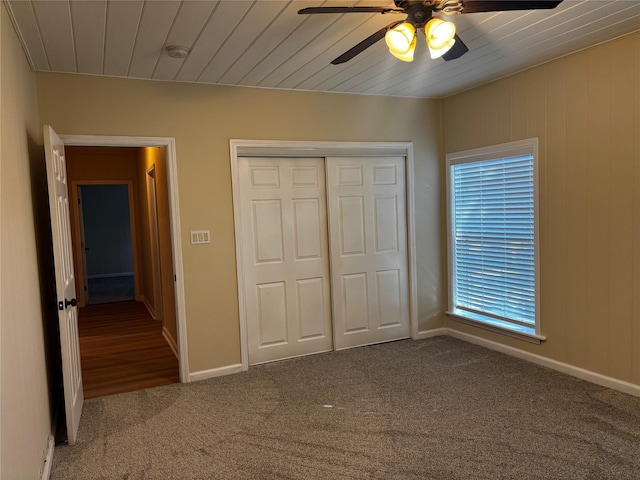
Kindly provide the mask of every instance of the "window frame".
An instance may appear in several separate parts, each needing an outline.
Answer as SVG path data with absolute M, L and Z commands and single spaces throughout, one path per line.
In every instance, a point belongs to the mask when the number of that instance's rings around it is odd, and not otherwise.
M 528 139 L 488 146 L 446 154 L 446 214 L 448 298 L 448 309 L 446 313 L 452 319 L 534 343 L 540 343 L 547 339 L 541 334 L 540 319 L 540 259 L 539 246 L 540 242 L 539 233 L 539 166 L 538 137 Z M 483 315 L 456 308 L 455 269 L 453 223 L 453 204 L 452 168 L 454 165 L 513 157 L 521 155 L 533 155 L 533 190 L 534 270 L 534 277 L 535 289 L 534 293 L 535 325 L 525 326 L 487 314 Z

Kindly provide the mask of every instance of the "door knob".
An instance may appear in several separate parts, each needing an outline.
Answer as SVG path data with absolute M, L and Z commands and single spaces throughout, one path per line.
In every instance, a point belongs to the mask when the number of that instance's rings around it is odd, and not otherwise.
M 61 311 L 68 307 L 70 305 L 73 307 L 77 306 L 77 301 L 74 297 L 70 300 L 66 299 L 65 298 L 64 303 L 62 301 L 58 302 L 58 307 Z

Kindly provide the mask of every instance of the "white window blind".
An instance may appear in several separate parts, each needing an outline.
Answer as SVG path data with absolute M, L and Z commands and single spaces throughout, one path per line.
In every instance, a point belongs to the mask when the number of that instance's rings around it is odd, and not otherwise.
M 537 294 L 536 241 L 535 156 L 532 148 L 528 153 L 519 148 L 505 152 L 497 152 L 499 158 L 494 157 L 484 149 L 481 155 L 449 160 L 449 184 L 450 215 L 452 308 L 455 313 L 469 318 L 534 334 L 537 330 Z

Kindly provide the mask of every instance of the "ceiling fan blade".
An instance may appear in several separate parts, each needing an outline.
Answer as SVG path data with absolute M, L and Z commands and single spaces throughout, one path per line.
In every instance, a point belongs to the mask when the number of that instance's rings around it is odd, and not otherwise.
M 558 6 L 563 0 L 463 0 L 463 9 L 461 13 L 465 14 L 469 13 L 492 12 L 497 11 L 520 10 L 545 9 L 552 9 Z
M 304 8 L 298 11 L 298 14 L 326 14 L 328 13 L 332 14 L 353 13 L 379 13 L 383 14 L 390 13 L 404 13 L 404 9 L 372 6 L 336 6 L 334 7 L 312 7 Z
M 347 62 L 383 38 L 388 30 L 403 22 L 393 22 L 374 33 L 335 59 L 331 61 L 331 64 L 338 65 Z
M 458 35 L 456 33 L 455 38 L 455 42 L 451 49 L 444 54 L 442 58 L 446 61 L 454 60 L 460 57 L 466 53 L 469 49 Z

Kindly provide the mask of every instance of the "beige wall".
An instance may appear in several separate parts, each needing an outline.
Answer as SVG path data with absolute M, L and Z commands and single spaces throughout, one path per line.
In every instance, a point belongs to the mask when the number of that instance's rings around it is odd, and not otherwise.
M 59 134 L 77 134 L 175 137 L 186 297 L 187 333 L 190 372 L 195 372 L 240 363 L 239 328 L 229 151 L 229 138 L 253 139 L 337 141 L 414 141 L 416 171 L 414 181 L 417 209 L 418 282 L 420 330 L 442 326 L 442 309 L 440 239 L 440 218 L 439 113 L 438 102 L 416 99 L 280 91 L 234 87 L 192 85 L 53 74 L 37 74 L 41 121 L 52 125 Z M 189 230 L 211 229 L 211 245 L 191 246 L 189 240 Z
M 32 170 L 44 164 L 42 148 L 35 147 L 43 143 L 37 108 L 35 79 L 26 61 L 3 4 L 0 8 L 1 52 L 0 56 L 1 90 L 0 207 L 0 262 L 1 376 L 0 413 L 1 417 L 0 456 L 0 479 L 34 479 L 39 477 L 52 428 L 45 352 L 46 348 L 38 258 L 35 204 L 32 189 Z
M 635 34 L 552 62 L 533 69 L 446 99 L 443 103 L 443 122 L 446 153 L 531 137 L 540 138 L 540 193 L 541 327 L 548 340 L 539 347 L 447 320 L 448 326 L 625 381 L 640 384 L 640 34 Z

